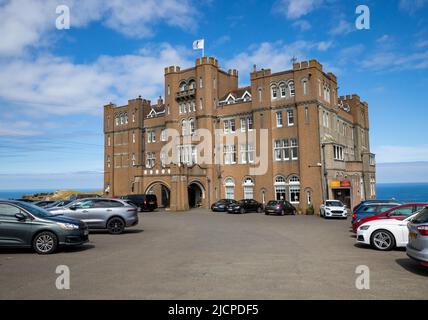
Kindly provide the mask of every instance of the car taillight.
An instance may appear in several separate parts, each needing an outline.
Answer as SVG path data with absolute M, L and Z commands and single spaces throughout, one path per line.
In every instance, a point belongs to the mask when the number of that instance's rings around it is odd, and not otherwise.
M 354 220 L 358 217 L 357 216 L 356 214 L 353 214 L 353 218 Z
M 428 236 L 428 225 L 424 225 L 422 226 L 418 226 L 417 228 L 420 234 L 424 236 Z
M 276 208 L 279 209 L 280 209 L 280 205 L 277 205 Z

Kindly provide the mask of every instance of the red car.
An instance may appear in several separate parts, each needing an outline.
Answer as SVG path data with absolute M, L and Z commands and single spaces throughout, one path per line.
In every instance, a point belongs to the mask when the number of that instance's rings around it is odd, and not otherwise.
M 386 211 L 376 215 L 365 217 L 355 221 L 352 225 L 354 234 L 357 231 L 358 227 L 364 223 L 375 220 L 382 219 L 392 219 L 403 220 L 412 215 L 416 212 L 423 209 L 424 207 L 428 206 L 428 203 L 407 203 L 390 209 Z

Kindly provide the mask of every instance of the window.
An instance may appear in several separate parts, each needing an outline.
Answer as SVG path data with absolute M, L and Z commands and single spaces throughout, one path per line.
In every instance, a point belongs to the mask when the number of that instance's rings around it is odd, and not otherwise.
M 290 149 L 291 147 L 291 159 L 293 160 L 297 160 L 298 158 L 298 143 L 296 138 L 292 138 L 294 139 L 290 139 L 291 144 Z
M 183 119 L 181 122 L 181 126 L 182 136 L 184 136 L 188 135 L 188 126 L 187 121 Z
M 243 188 L 244 186 L 244 199 L 253 199 L 254 197 L 254 183 L 252 179 L 250 178 L 246 178 L 244 181 Z
M 190 119 L 188 122 L 189 128 L 189 134 L 192 135 L 194 134 L 195 130 L 195 121 L 194 119 Z
M 162 167 L 165 167 L 167 158 L 167 155 L 165 151 L 161 151 L 160 154 L 160 159 Z
M 274 142 L 274 146 L 275 160 L 278 161 L 289 160 L 290 158 L 290 147 L 289 140 L 287 139 L 283 139 L 281 140 L 277 140 Z
M 191 104 L 192 109 L 195 113 L 196 109 L 196 105 L 195 101 L 192 101 Z
M 282 98 L 285 98 L 287 94 L 287 92 L 285 84 L 281 84 L 280 87 L 280 94 Z
M 124 118 L 125 124 L 128 124 L 128 115 L 129 114 L 125 113 Z
M 170 85 L 168 83 L 167 90 L 167 94 L 169 97 L 171 90 L 170 89 Z
M 110 168 L 111 166 L 111 158 L 109 155 L 107 158 L 107 167 Z
M 407 216 L 405 217 L 411 216 L 414 212 L 412 207 L 402 207 L 404 208 L 397 209 L 389 213 L 389 216 Z
M 204 99 L 200 98 L 199 103 L 200 110 L 203 110 L 203 100 Z
M 246 163 L 254 163 L 255 155 L 255 149 L 254 144 L 242 144 L 240 145 L 241 163 L 245 164 Z
M 308 90 L 308 82 L 305 78 L 302 83 L 303 83 L 303 94 L 306 95 L 307 95 L 308 91 L 307 88 Z
M 271 90 L 272 99 L 276 99 L 278 96 L 278 90 L 277 86 L 273 86 L 272 85 Z
M 227 145 L 225 146 L 224 147 L 224 163 L 227 164 L 236 164 L 236 149 L 235 145 Z
M 201 76 L 199 79 L 199 87 L 202 88 L 203 88 L 203 80 Z
M 153 152 L 147 152 L 146 155 L 146 168 L 153 168 L 155 165 L 155 159 L 156 161 L 155 153 Z
M 282 176 L 277 176 L 275 179 L 274 185 L 275 193 L 275 199 L 278 200 L 286 200 L 286 181 L 284 177 Z
M 124 123 L 124 116 L 122 113 L 120 116 L 120 124 L 123 125 Z
M 217 83 L 216 78 L 213 78 L 213 88 L 216 89 L 216 87 Z
M 134 130 L 132 133 L 132 142 L 135 143 L 136 143 L 136 135 Z
M 233 179 L 231 178 L 227 178 L 225 181 L 225 198 L 228 199 L 234 199 L 234 194 L 235 184 Z
M 289 180 L 289 190 L 290 202 L 293 203 L 299 203 L 300 201 L 300 181 L 299 177 L 295 176 L 291 176 Z
M 132 121 L 134 124 L 136 120 L 136 116 L 134 112 L 132 115 Z
M 375 166 L 376 164 L 375 155 L 373 154 L 372 153 L 369 157 L 369 163 L 371 166 Z
M 253 117 L 251 116 L 247 118 L 247 125 L 248 131 L 252 131 L 253 129 Z
M 161 132 L 161 141 L 165 142 L 166 141 L 167 141 L 166 129 L 163 129 Z
M 278 112 L 276 112 L 276 125 L 278 128 L 283 126 L 282 119 L 282 112 L 280 111 Z
M 191 80 L 189 83 L 189 89 L 191 90 L 196 89 L 196 85 L 194 80 Z
M 322 116 L 322 120 L 323 126 L 328 128 L 329 126 L 329 113 L 325 111 L 323 111 Z
M 224 120 L 224 132 L 225 134 L 230 133 L 234 133 L 235 131 L 235 119 L 230 119 L 228 120 Z
M 135 154 L 132 154 L 131 160 L 132 162 L 132 166 L 136 166 L 136 158 Z
M 111 139 L 110 135 L 108 135 L 107 140 L 107 145 L 110 146 L 111 146 Z
M 119 124 L 119 117 L 117 114 L 115 117 L 115 125 L 118 126 Z
M 262 88 L 259 88 L 258 90 L 259 102 L 262 102 Z
M 152 143 L 156 142 L 156 134 L 154 130 L 148 130 L 147 133 L 147 141 L 148 143 Z
M 181 82 L 179 86 L 180 93 L 181 92 L 183 92 L 187 90 L 187 86 L 186 82 Z
M 295 88 L 294 81 L 290 81 L 288 85 L 290 94 L 291 97 L 295 96 Z
M 294 111 L 292 110 L 288 110 L 287 113 L 287 125 L 289 126 L 293 126 L 294 124 Z
M 241 132 L 246 132 L 246 131 L 247 127 L 246 129 L 247 123 L 246 118 L 241 118 L 240 121 L 240 126 Z
M 343 146 L 335 145 L 333 146 L 334 160 L 336 160 L 343 161 L 344 159 Z
M 183 164 L 192 165 L 196 163 L 197 163 L 197 150 L 196 145 L 181 145 L 177 146 L 178 150 L 178 154 L 179 158 L 178 161 Z
M 307 205 L 311 205 L 312 203 L 312 195 L 311 191 L 307 191 L 306 194 L 307 201 Z
M 253 120 L 252 116 L 248 116 L 250 117 L 244 117 L 240 119 L 240 128 L 241 132 L 252 131 L 253 129 Z
M 370 188 L 371 196 L 374 197 L 376 196 L 376 182 L 375 177 L 372 176 L 370 179 Z

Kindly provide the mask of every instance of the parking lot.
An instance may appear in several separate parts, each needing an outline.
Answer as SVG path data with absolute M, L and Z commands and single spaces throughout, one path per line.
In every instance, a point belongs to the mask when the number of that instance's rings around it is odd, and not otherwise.
M 324 220 L 314 216 L 266 216 L 262 214 L 229 215 L 224 213 L 213 213 L 203 209 L 195 209 L 185 213 L 173 213 L 163 212 L 141 213 L 140 225 L 130 229 L 124 234 L 116 236 L 103 232 L 90 233 L 90 243 L 82 247 L 63 250 L 56 254 L 47 256 L 36 255 L 29 250 L 0 250 L 0 299 L 416 299 L 426 299 L 428 295 L 428 270 L 408 259 L 403 249 L 386 252 L 378 252 L 369 248 L 356 246 L 354 236 L 350 231 L 350 222 L 342 220 Z M 54 284 L 58 275 L 54 271 L 59 264 L 70 267 L 70 290 L 58 290 Z M 358 290 L 354 284 L 357 278 L 356 267 L 364 264 L 370 268 L 370 290 Z

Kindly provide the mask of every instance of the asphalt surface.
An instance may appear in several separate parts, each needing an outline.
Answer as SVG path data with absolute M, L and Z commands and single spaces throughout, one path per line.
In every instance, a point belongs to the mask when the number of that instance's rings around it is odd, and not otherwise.
M 428 269 L 408 259 L 403 249 L 386 252 L 379 252 L 369 248 L 356 246 L 349 220 L 326 220 L 312 216 L 266 216 L 262 214 L 231 215 L 196 209 L 185 213 L 173 213 L 159 212 L 141 214 L 140 225 L 119 236 L 113 236 L 103 232 L 90 233 L 90 243 L 80 248 L 63 250 L 54 255 L 40 256 L 28 250 L 0 249 L 0 299 L 416 299 L 428 299 Z M 55 272 L 57 265 L 67 265 L 70 269 L 70 290 L 58 290 L 55 285 L 58 276 Z M 356 267 L 364 264 L 370 268 L 370 290 L 357 290 L 355 283 L 357 278 Z

